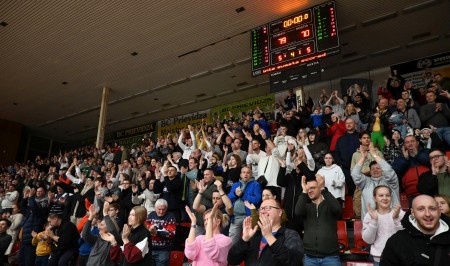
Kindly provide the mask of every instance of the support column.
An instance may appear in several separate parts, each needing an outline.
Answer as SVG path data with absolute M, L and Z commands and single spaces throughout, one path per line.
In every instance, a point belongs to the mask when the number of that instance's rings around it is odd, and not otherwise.
M 101 105 L 100 113 L 99 117 L 98 130 L 97 135 L 96 146 L 99 150 L 103 148 L 104 137 L 105 133 L 105 127 L 107 115 L 107 111 L 108 105 L 109 100 L 110 88 L 109 88 L 105 86 L 103 89 Z
M 51 154 L 52 154 L 53 143 L 53 139 L 54 138 L 50 139 L 50 143 L 48 152 L 47 157 L 49 157 L 49 159 Z

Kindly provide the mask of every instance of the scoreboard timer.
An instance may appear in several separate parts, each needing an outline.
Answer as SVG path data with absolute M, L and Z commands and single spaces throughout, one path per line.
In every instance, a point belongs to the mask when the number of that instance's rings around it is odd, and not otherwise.
M 293 14 L 253 29 L 251 31 L 252 72 L 252 76 L 256 76 L 282 70 L 294 66 L 313 60 L 340 53 L 340 49 L 336 16 L 335 1 L 330 1 Z

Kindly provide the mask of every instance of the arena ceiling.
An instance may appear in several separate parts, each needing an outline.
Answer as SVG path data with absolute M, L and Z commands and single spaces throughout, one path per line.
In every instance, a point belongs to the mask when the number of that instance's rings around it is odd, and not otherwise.
M 208 1 L 200 0 L 134 1 L 112 0 L 99 1 L 21 0 L 1 0 L 0 5 L 0 118 L 21 123 L 35 134 L 66 142 L 96 136 L 103 86 L 111 88 L 106 130 L 109 132 L 149 123 L 155 121 L 269 93 L 268 75 L 252 77 L 250 62 L 250 29 L 317 4 L 322 1 L 290 0 L 246 0 Z M 321 63 L 325 70 L 321 80 L 327 80 L 429 55 L 447 51 L 450 46 L 450 25 L 448 15 L 450 0 L 387 0 L 371 1 L 337 0 L 338 27 L 340 31 L 341 54 L 324 59 Z

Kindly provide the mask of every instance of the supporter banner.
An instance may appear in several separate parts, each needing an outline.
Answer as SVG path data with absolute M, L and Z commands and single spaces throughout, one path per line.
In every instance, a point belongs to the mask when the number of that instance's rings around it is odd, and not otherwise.
M 170 133 L 173 134 L 179 133 L 181 129 L 186 128 L 188 124 L 199 128 L 202 124 L 202 120 L 205 120 L 206 123 L 210 123 L 210 109 L 202 111 L 177 117 L 161 120 L 157 122 L 158 127 L 157 132 L 158 130 L 158 136 L 165 136 Z
M 439 54 L 414 60 L 391 66 L 391 73 L 396 70 L 398 75 L 401 75 L 407 82 L 411 82 L 414 88 L 422 88 L 426 86 L 433 78 L 434 74 L 440 73 L 444 77 L 450 77 L 450 52 Z
M 229 111 L 236 117 L 240 117 L 242 112 L 247 112 L 255 110 L 258 106 L 264 113 L 273 112 L 275 100 L 274 94 L 268 94 L 268 95 L 255 98 L 239 102 L 219 106 L 212 109 L 212 115 L 215 119 L 219 114 L 222 120 L 225 116 L 229 117 Z
M 154 132 L 156 128 L 156 122 L 152 122 L 154 123 L 151 123 L 135 127 L 122 130 L 114 132 L 114 139 L 117 140 L 128 138 L 135 136 L 140 136 L 145 134 L 149 134 L 150 132 Z

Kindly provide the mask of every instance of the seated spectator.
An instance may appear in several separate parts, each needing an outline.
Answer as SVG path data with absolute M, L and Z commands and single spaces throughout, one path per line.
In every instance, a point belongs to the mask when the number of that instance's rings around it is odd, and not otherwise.
M 392 197 L 392 192 L 390 187 L 383 185 L 376 186 L 373 191 L 373 194 L 375 205 L 374 209 L 368 202 L 367 208 L 367 212 L 363 220 L 362 239 L 368 244 L 370 244 L 370 254 L 373 258 L 375 265 L 378 266 L 380 259 L 382 253 L 388 239 L 396 232 L 403 229 L 401 221 L 405 213 L 404 212 L 399 204 L 395 205 L 392 209 L 391 205 Z
M 11 213 L 12 211 L 12 206 L 18 202 L 19 198 L 19 193 L 16 189 L 15 185 L 11 184 L 7 187 L 9 188 L 6 190 L 4 199 L 1 201 L 1 205 L 2 213 L 7 213 L 5 212 Z
M 260 214 L 258 226 L 252 227 L 252 217 L 247 217 L 243 223 L 242 235 L 232 246 L 228 255 L 228 263 L 237 265 L 244 261 L 246 265 L 271 265 L 275 266 L 282 265 L 301 265 L 303 257 L 303 243 L 298 233 L 281 225 L 282 209 L 276 200 L 269 199 L 264 201 L 259 209 Z
M 369 151 L 363 149 L 360 151 L 362 156 L 352 170 L 352 177 L 356 186 L 362 190 L 361 199 L 361 218 L 366 216 L 368 203 L 369 204 L 374 207 L 373 189 L 379 185 L 385 185 L 390 187 L 393 192 L 392 195 L 392 204 L 397 204 L 400 202 L 399 193 L 399 184 L 397 176 L 395 172 L 389 164 L 379 156 L 376 153 L 376 151 L 371 144 Z M 369 152 L 375 160 L 369 164 L 370 169 L 370 177 L 362 172 L 362 168 L 364 163 L 367 159 Z
M 445 195 L 450 196 L 450 163 L 446 156 L 444 151 L 440 149 L 432 149 L 429 155 L 431 167 L 429 171 L 425 172 L 420 175 L 418 180 L 417 189 L 419 193 L 428 195 L 433 196 L 437 194 Z
M 403 115 L 404 118 L 403 123 L 408 125 L 413 129 L 417 128 L 421 128 L 421 121 L 418 114 L 414 108 L 409 108 L 406 103 L 404 99 L 401 98 L 397 100 L 397 111 L 393 112 L 392 111 L 392 115 L 399 114 Z
M 231 238 L 221 234 L 221 229 L 227 227 L 228 222 L 227 217 L 229 216 L 223 214 L 219 209 L 218 204 L 215 204 L 213 208 L 206 211 L 203 215 L 206 231 L 205 235 L 196 236 L 195 224 L 197 223 L 195 214 L 186 206 L 186 210 L 191 220 L 191 229 L 185 245 L 185 254 L 188 259 L 192 260 L 195 265 L 221 265 L 225 266 L 228 265 L 227 256 L 232 244 Z
M 175 236 L 176 228 L 176 222 L 175 218 L 173 214 L 167 211 L 168 206 L 167 202 L 163 199 L 158 199 L 155 204 L 155 210 L 148 215 L 146 225 L 150 232 L 152 240 L 152 258 L 154 266 L 168 266 L 170 258 L 170 252 L 172 247 L 172 243 Z

